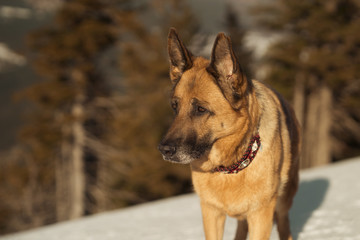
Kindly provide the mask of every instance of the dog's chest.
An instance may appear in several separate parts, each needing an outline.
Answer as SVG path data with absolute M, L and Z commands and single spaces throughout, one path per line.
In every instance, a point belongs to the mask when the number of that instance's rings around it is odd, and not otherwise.
M 257 207 L 261 198 L 262 193 L 257 191 L 252 187 L 247 185 L 247 181 L 246 181 L 239 175 L 231 175 L 219 174 L 215 176 L 204 178 L 204 176 L 197 178 L 196 173 L 193 177 L 193 183 L 196 191 L 202 201 L 215 207 L 220 209 L 228 215 L 232 217 L 241 218 L 245 216 L 248 211 L 252 209 Z

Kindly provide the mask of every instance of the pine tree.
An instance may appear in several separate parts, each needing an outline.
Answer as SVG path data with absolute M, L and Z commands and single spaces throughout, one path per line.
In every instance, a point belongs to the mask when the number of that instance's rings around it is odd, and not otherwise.
M 98 99 L 109 97 L 109 92 L 106 81 L 97 67 L 99 59 L 102 53 L 116 42 L 118 33 L 115 25 L 113 7 L 108 1 L 96 0 L 78 0 L 74 1 L 65 1 L 56 16 L 54 22 L 47 27 L 32 33 L 27 40 L 33 52 L 33 58 L 37 72 L 44 77 L 44 81 L 24 91 L 23 95 L 37 105 L 32 112 L 29 124 L 22 130 L 22 143 L 28 147 L 29 155 L 39 167 L 37 174 L 37 184 L 43 188 L 48 188 L 52 190 L 40 189 L 37 194 L 53 196 L 51 203 L 56 209 L 56 214 L 51 219 L 63 220 L 78 217 L 94 212 L 93 206 L 96 200 L 93 195 L 93 190 L 97 180 L 99 162 L 101 157 L 90 143 L 94 140 L 98 141 L 102 139 L 106 124 L 106 109 L 96 105 Z M 52 211 L 48 211 L 48 215 L 52 215 Z
M 334 160 L 355 154 L 359 154 L 360 136 L 360 113 L 359 109 L 360 73 L 359 65 L 360 61 L 360 34 L 357 29 L 360 22 L 360 5 L 358 1 L 350 0 L 330 0 L 325 3 L 320 0 L 295 1 L 281 0 L 276 7 L 270 6 L 258 8 L 256 12 L 260 17 L 259 25 L 269 31 L 274 31 L 281 34 L 281 39 L 270 48 L 267 54 L 265 62 L 269 71 L 268 81 L 290 99 L 293 94 L 293 100 L 297 116 L 303 128 L 303 157 L 301 163 L 303 168 L 324 164 Z

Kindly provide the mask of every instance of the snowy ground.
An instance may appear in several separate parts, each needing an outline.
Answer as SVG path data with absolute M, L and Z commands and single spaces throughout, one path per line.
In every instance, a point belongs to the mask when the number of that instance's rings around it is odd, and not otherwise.
M 196 195 L 190 194 L 145 204 L 121 210 L 96 215 L 77 220 L 57 224 L 16 234 L 0 237 L 1 240 L 100 240 L 138 239 L 159 240 L 166 239 L 193 240 L 204 239 L 199 201 Z M 291 225 L 294 238 L 300 240 L 304 239 L 309 240 L 360 240 L 360 157 L 324 167 L 308 170 L 301 172 L 301 184 L 291 212 Z M 227 218 L 224 239 L 233 239 L 237 222 L 233 219 Z M 277 234 L 274 228 L 271 239 L 278 239 Z

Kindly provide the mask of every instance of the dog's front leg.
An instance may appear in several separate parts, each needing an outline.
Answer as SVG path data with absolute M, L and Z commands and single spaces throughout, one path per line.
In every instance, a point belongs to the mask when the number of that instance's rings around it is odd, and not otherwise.
M 224 226 L 226 217 L 225 213 L 222 212 L 218 209 L 206 203 L 201 202 L 201 206 L 203 219 L 203 223 L 206 240 L 220 240 L 223 238 Z
M 257 210 L 248 214 L 247 218 L 248 222 L 249 232 L 249 239 L 252 240 L 266 240 L 270 238 L 271 233 L 273 224 L 274 212 L 276 203 L 276 199 L 274 199 L 266 206 L 264 206 Z

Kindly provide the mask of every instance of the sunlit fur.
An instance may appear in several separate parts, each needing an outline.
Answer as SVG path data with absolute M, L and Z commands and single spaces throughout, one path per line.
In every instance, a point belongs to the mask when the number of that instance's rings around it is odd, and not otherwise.
M 195 190 L 200 198 L 206 239 L 222 239 L 225 217 L 227 215 L 238 219 L 238 229 L 236 233 L 236 239 L 246 239 L 248 231 L 251 240 L 262 240 L 270 238 L 274 215 L 277 222 L 280 239 L 292 239 L 289 226 L 288 213 L 298 186 L 298 164 L 300 144 L 299 127 L 292 109 L 278 94 L 262 83 L 244 78 L 239 69 L 235 69 L 233 75 L 225 79 L 227 72 L 233 68 L 228 68 L 229 59 L 237 64 L 235 57 L 225 59 L 227 64 L 221 63 L 224 54 L 217 56 L 223 48 L 232 53 L 230 39 L 220 33 L 214 45 L 213 55 L 211 62 L 201 57 L 191 57 L 190 69 L 186 69 L 182 72 L 177 72 L 172 95 L 172 101 L 176 101 L 177 108 L 174 120 L 163 140 L 163 144 L 171 142 L 178 147 L 178 151 L 168 160 L 183 163 L 190 163 L 192 172 L 192 178 Z M 245 169 L 236 174 L 227 174 L 211 171 L 220 166 L 229 166 L 242 156 L 252 136 L 258 132 L 261 139 L 261 147 L 252 163 Z M 232 91 L 231 86 L 225 80 L 234 81 L 239 87 L 235 89 L 241 97 L 240 101 L 227 94 Z M 193 115 L 195 101 L 208 110 L 207 114 L 199 115 Z M 176 53 L 183 51 L 184 47 L 182 43 L 175 45 L 183 49 L 176 49 Z M 191 144 L 200 146 L 198 151 L 190 146 Z M 194 139 L 190 145 L 186 143 L 187 139 Z M 179 54 L 178 59 L 186 61 L 190 60 L 182 58 Z M 177 32 L 169 33 L 169 38 Z M 218 69 L 210 69 L 213 64 Z M 169 41 L 171 51 L 173 42 Z M 179 70 L 174 67 L 170 69 Z

